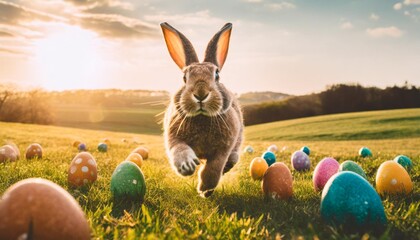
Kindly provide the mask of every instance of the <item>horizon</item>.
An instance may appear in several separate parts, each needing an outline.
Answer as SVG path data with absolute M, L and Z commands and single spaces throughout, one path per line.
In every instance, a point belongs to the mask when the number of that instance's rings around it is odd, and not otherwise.
M 315 2 L 300 0 L 281 1 L 265 0 L 235 0 L 220 2 L 196 2 L 185 0 L 183 4 L 164 1 L 95 0 L 89 1 L 67 0 L 59 1 L 31 0 L 0 1 L 0 85 L 9 83 L 26 88 L 40 88 L 53 91 L 84 89 L 110 89 L 164 91 L 173 92 L 182 86 L 182 73 L 169 56 L 159 26 L 159 22 L 168 22 L 180 31 L 192 42 L 201 60 L 208 40 L 227 22 L 233 22 L 233 29 L 229 52 L 220 80 L 233 92 L 238 93 L 271 91 L 294 95 L 303 95 L 319 92 L 334 84 L 359 84 L 365 87 L 372 86 L 382 88 L 408 83 L 416 86 L 420 85 L 420 75 L 417 64 L 420 60 L 420 0 L 380 1 Z

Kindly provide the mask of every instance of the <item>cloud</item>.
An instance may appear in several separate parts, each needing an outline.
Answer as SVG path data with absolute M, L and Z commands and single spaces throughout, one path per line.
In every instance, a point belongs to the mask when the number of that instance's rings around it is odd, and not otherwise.
M 397 3 L 393 5 L 393 8 L 396 10 L 400 10 L 402 7 L 402 3 Z
M 276 11 L 288 9 L 295 9 L 296 7 L 296 5 L 292 3 L 288 2 L 282 2 L 278 3 L 272 3 L 264 4 L 265 7 L 273 11 Z
M 203 10 L 191 13 L 183 14 L 174 14 L 176 15 L 164 13 L 153 15 L 147 15 L 143 17 L 146 21 L 159 23 L 164 21 L 167 22 L 175 22 L 179 25 L 193 25 L 204 26 L 223 25 L 226 21 L 222 19 L 212 16 L 210 10 Z
M 347 21 L 348 22 L 343 22 L 340 26 L 341 29 L 346 29 L 344 30 L 352 29 L 354 28 L 353 24 L 351 22 Z
M 4 48 L 0 47 L 0 53 L 4 53 L 9 54 L 18 55 L 25 54 L 22 52 L 17 50 L 6 48 Z
M 132 4 L 128 2 L 119 0 L 63 0 L 72 4 L 86 10 L 91 9 L 105 7 L 114 8 L 118 8 L 128 10 L 133 10 L 134 8 Z
M 10 33 L 6 32 L 0 31 L 0 38 L 3 37 L 14 37 L 14 35 Z
M 420 0 L 404 0 L 404 4 L 407 5 L 420 5 Z
M 376 38 L 387 37 L 398 38 L 402 36 L 403 35 L 403 31 L 402 31 L 398 28 L 394 26 L 389 26 L 391 27 L 382 27 L 376 28 L 370 29 L 372 28 L 367 29 L 366 32 L 369 36 Z
M 377 14 L 373 13 L 372 12 L 369 18 L 372 20 L 376 21 L 380 19 L 380 18 Z
M 254 3 L 260 3 L 264 0 L 244 0 L 245 2 Z

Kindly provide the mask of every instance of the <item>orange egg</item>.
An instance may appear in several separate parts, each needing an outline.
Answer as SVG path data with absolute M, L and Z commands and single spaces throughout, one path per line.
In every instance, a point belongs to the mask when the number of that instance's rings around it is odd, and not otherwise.
M 140 146 L 138 147 L 131 152 L 133 153 L 137 153 L 141 155 L 144 161 L 145 160 L 147 159 L 149 154 L 149 150 L 146 148 L 142 146 Z
M 265 173 L 263 177 L 262 185 L 262 189 L 265 195 L 274 199 L 286 199 L 290 198 L 293 194 L 293 179 L 291 173 L 289 169 L 285 164 L 281 162 L 277 162 L 270 166 Z
M 29 145 L 26 151 L 25 156 L 26 154 L 26 159 L 30 159 L 37 158 L 41 159 L 42 157 L 42 148 L 40 144 L 36 143 Z
M 141 168 L 141 167 L 143 163 L 143 159 L 141 155 L 137 153 L 130 153 L 128 157 L 124 160 L 126 161 L 130 161 L 134 163 L 139 167 Z
M 111 141 L 107 138 L 103 139 L 103 142 L 107 144 L 109 147 L 111 145 Z
M 66 191 L 58 185 L 48 180 L 37 178 L 33 178 L 20 181 L 9 187 L 4 193 L 0 202 L 0 239 L 74 239 L 87 240 L 91 238 L 89 224 L 85 217 L 84 213 L 76 200 Z
M 96 162 L 94 158 L 90 153 L 86 152 L 81 152 L 75 156 L 70 165 L 68 172 L 68 181 L 71 186 L 77 187 L 85 185 L 89 183 L 93 183 L 97 178 L 97 166 Z
M 8 161 L 15 161 L 19 158 L 18 157 L 15 150 L 12 146 L 8 145 L 3 145 L 5 146 L 0 147 L 0 163 L 2 163 Z
M 250 164 L 250 176 L 255 180 L 261 180 L 264 174 L 268 168 L 268 164 L 267 163 L 264 159 L 260 157 L 257 157 L 253 159 Z
M 73 145 L 73 147 L 77 148 L 79 145 L 80 143 L 81 145 L 81 141 L 77 140 L 75 141 L 74 141 L 72 145 Z
M 409 175 L 405 169 L 401 165 L 394 161 L 390 160 L 382 163 L 378 169 L 376 177 L 376 189 L 379 194 L 382 195 L 386 193 L 391 194 L 396 194 L 401 193 L 406 194 L 410 193 L 413 189 L 413 184 Z

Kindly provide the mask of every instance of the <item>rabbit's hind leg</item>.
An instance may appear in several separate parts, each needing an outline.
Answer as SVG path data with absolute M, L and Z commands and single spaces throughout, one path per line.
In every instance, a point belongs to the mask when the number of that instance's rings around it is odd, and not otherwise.
M 229 156 L 227 161 L 225 165 L 223 170 L 223 174 L 226 173 L 232 169 L 236 164 L 239 160 L 240 146 L 241 148 L 242 140 L 242 136 L 240 136 L 235 145 Z

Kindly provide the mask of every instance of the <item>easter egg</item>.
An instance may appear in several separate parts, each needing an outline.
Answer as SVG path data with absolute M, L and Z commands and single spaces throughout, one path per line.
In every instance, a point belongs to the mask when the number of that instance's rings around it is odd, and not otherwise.
M 90 239 L 90 228 L 83 211 L 76 200 L 66 191 L 58 185 L 50 181 L 39 178 L 30 178 L 18 182 L 9 187 L 3 195 L 0 204 L 0 239 Z
M 380 195 L 389 194 L 406 194 L 410 193 L 413 189 L 413 184 L 410 177 L 405 168 L 396 162 L 391 160 L 382 163 L 377 171 L 376 178 L 376 187 L 377 191 Z
M 0 163 L 2 163 L 8 161 L 16 161 L 18 158 L 16 152 L 13 148 L 13 147 L 9 145 L 5 145 L 1 147 L 0 148 Z
M 339 167 L 339 163 L 333 158 L 329 157 L 325 158 L 318 163 L 314 171 L 313 176 L 313 180 L 314 188 L 317 192 L 318 191 L 322 190 L 327 182 L 331 176 L 338 172 Z
M 310 155 L 310 151 L 309 147 L 305 146 L 303 146 L 300 150 L 302 151 L 309 156 Z
M 297 151 L 293 153 L 291 157 L 291 164 L 294 170 L 301 171 L 309 170 L 310 168 L 310 161 L 308 156 L 305 152 L 301 151 Z
M 77 140 L 75 140 L 72 145 L 74 145 L 72 146 L 78 148 L 79 144 L 81 144 L 81 141 Z
M 82 152 L 77 154 L 72 161 L 69 168 L 68 173 L 68 181 L 71 186 L 75 187 L 79 187 L 85 185 L 89 183 L 93 183 L 97 178 L 97 164 L 94 158 L 90 153 L 86 152 Z
M 81 151 L 87 151 L 87 147 L 85 143 L 80 143 L 78 146 L 78 150 Z
M 138 147 L 131 152 L 133 153 L 137 153 L 141 155 L 144 161 L 145 160 L 147 159 L 149 154 L 149 150 L 146 147 L 140 146 Z
M 11 146 L 14 150 L 16 154 L 17 160 L 20 159 L 20 151 L 18 147 L 15 143 L 12 142 L 5 144 Z
M 278 147 L 277 146 L 273 144 L 274 145 L 270 145 L 267 149 L 267 151 L 272 151 L 270 152 L 277 153 L 278 151 Z
M 371 157 L 372 155 L 372 154 L 371 150 L 366 147 L 362 147 L 359 151 L 359 155 L 364 158 L 365 157 Z
M 97 148 L 99 152 L 107 152 L 108 148 L 107 144 L 103 143 L 99 143 Z
M 126 199 L 143 201 L 145 196 L 146 188 L 144 176 L 140 168 L 134 163 L 130 161 L 124 161 L 120 163 L 114 171 L 111 177 L 111 191 L 115 199 Z
M 25 153 L 26 159 L 31 159 L 36 158 L 41 159 L 42 157 L 42 149 L 41 145 L 37 143 L 32 143 L 34 144 L 29 145 Z
M 402 166 L 408 171 L 406 172 L 410 172 L 413 165 L 411 159 L 404 155 L 400 155 L 396 157 L 395 156 L 394 161 L 398 163 Z
M 339 172 L 344 171 L 350 171 L 358 174 L 364 178 L 367 179 L 367 177 L 364 171 L 358 164 L 353 161 L 349 160 L 347 160 L 342 163 L 341 163 L 339 168 Z
M 254 148 L 253 150 L 252 146 L 249 145 L 244 148 L 244 153 L 253 153 L 254 152 Z
M 120 142 L 127 143 L 128 141 L 128 140 L 124 138 L 120 140 L 122 141 Z
M 320 211 L 322 218 L 328 223 L 342 225 L 349 228 L 361 229 L 381 227 L 385 226 L 387 221 L 383 206 L 380 197 L 366 179 L 355 173 L 348 171 L 344 171 L 336 174 L 331 177 L 326 184 L 322 192 Z
M 270 197 L 274 199 L 287 199 L 291 197 L 293 193 L 293 179 L 290 171 L 288 167 L 284 163 L 278 162 L 269 167 L 263 177 L 262 184 L 262 189 L 265 196 Z
M 126 161 L 130 161 L 134 163 L 139 167 L 141 168 L 141 167 L 143 163 L 143 159 L 141 155 L 137 153 L 130 153 L 128 157 L 124 160 Z
M 108 145 L 111 145 L 111 141 L 107 138 L 106 138 L 102 140 L 104 141 L 103 142 Z
M 255 180 L 261 180 L 264 174 L 268 168 L 268 164 L 267 163 L 264 159 L 260 157 L 257 157 L 253 159 L 250 164 L 250 176 Z
M 269 151 L 267 151 L 262 154 L 262 158 L 267 162 L 268 166 L 270 166 L 276 162 L 276 157 L 274 153 Z

